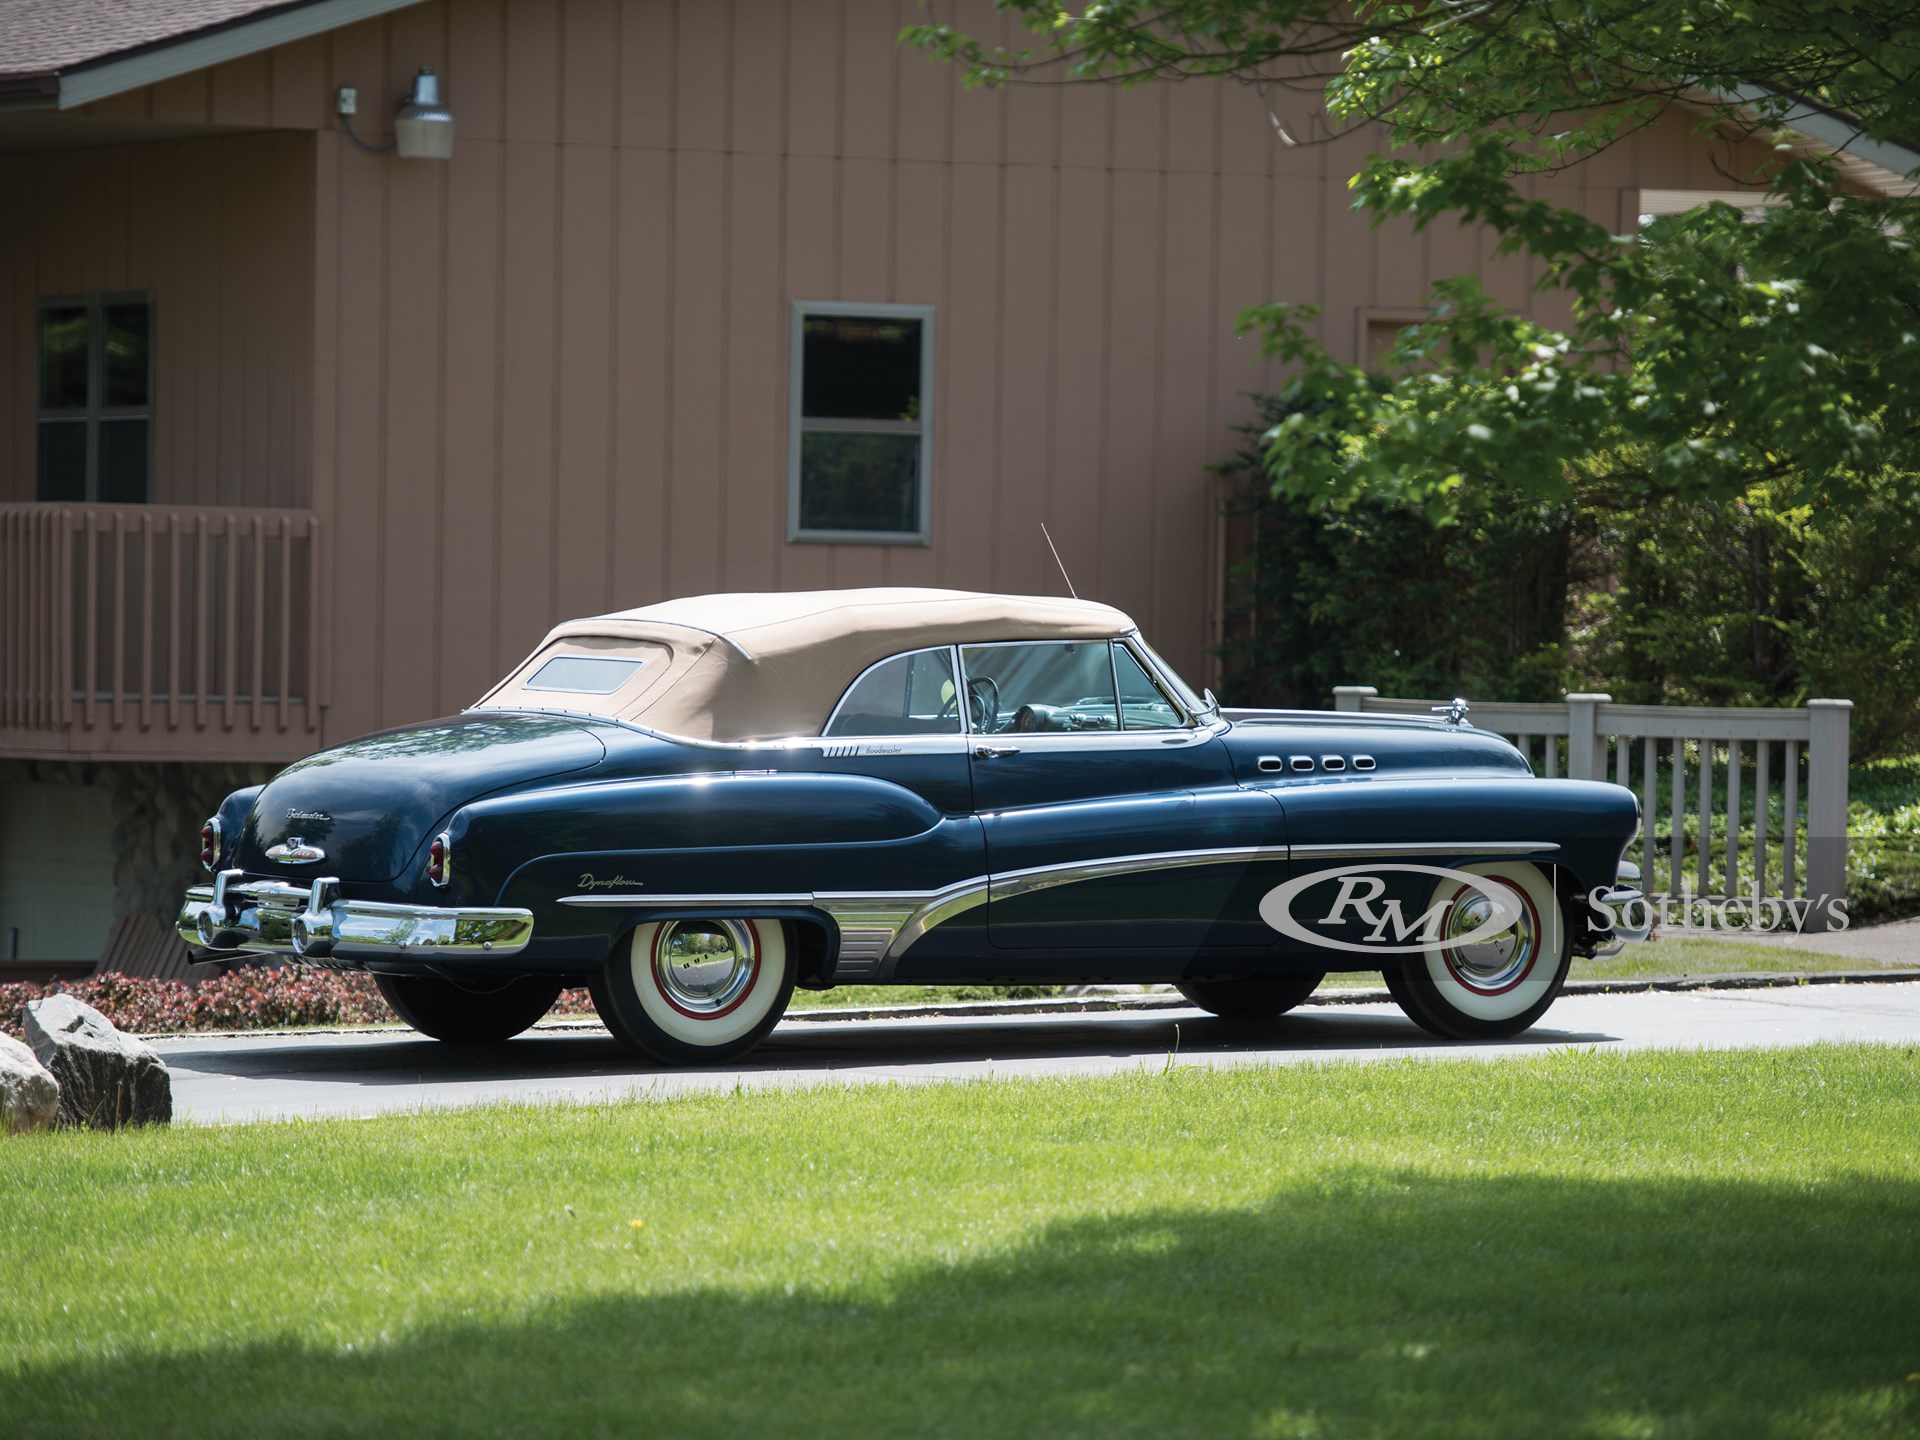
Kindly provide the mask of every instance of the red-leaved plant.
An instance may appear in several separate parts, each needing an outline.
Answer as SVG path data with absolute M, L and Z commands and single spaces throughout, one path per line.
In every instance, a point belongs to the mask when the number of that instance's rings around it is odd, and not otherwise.
M 83 980 L 0 984 L 0 1030 L 17 1038 L 22 1034 L 22 1015 L 27 1002 L 64 992 L 102 1012 L 120 1030 L 139 1034 L 399 1024 L 369 975 L 291 968 L 241 969 L 201 982 L 108 974 Z M 564 991 L 552 1014 L 593 1015 L 592 1003 L 584 990 Z

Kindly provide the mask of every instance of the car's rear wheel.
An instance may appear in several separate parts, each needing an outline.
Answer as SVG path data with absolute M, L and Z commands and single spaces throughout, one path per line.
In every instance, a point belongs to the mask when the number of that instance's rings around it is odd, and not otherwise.
M 1489 887 L 1485 893 L 1461 881 L 1444 879 L 1436 886 L 1428 905 L 1445 904 L 1437 939 L 1461 937 L 1466 943 L 1446 944 L 1412 954 L 1383 972 L 1389 990 L 1408 1017 L 1433 1034 L 1452 1039 L 1488 1039 L 1515 1036 L 1533 1025 L 1558 996 L 1571 961 L 1570 929 L 1552 883 L 1538 867 L 1523 862 L 1462 867 Z M 1497 936 L 1473 938 L 1493 914 L 1488 894 L 1500 894 L 1518 908 L 1517 918 Z
M 403 1022 L 426 1035 L 453 1044 L 487 1044 L 505 1041 L 529 1028 L 552 1008 L 564 985 L 558 977 L 519 976 L 501 983 L 479 982 L 461 983 L 430 976 L 374 975 L 380 993 Z
M 614 951 L 590 988 L 597 1010 L 613 1035 L 630 1048 L 664 1063 L 693 1064 L 723 1061 L 752 1049 L 774 1028 L 785 1011 L 795 978 L 786 926 L 779 920 L 731 918 L 663 921 L 640 925 Z
M 1225 1019 L 1254 1021 L 1274 1018 L 1294 1008 L 1306 1000 L 1325 978 L 1323 973 L 1308 976 L 1273 979 L 1243 979 L 1223 981 L 1190 981 L 1176 985 L 1176 989 L 1193 1005 Z

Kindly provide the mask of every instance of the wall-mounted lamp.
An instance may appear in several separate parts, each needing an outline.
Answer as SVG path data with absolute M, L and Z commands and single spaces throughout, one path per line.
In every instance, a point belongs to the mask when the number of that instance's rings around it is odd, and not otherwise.
M 337 108 L 347 135 L 360 147 L 376 154 L 397 150 L 399 157 L 444 160 L 452 158 L 456 120 L 442 102 L 439 77 L 429 68 L 423 67 L 416 76 L 413 87 L 394 122 L 395 141 L 383 146 L 369 145 L 354 132 L 350 117 L 357 113 L 357 89 L 343 85 L 337 92 Z
M 422 68 L 416 77 L 412 91 L 396 119 L 394 126 L 398 153 L 401 157 L 446 160 L 451 158 L 455 134 L 455 118 L 442 103 L 439 77 L 430 68 Z

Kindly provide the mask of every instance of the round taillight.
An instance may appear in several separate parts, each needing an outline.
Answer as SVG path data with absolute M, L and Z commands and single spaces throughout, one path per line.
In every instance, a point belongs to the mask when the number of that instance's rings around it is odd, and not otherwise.
M 214 817 L 205 822 L 200 831 L 200 862 L 205 870 L 211 873 L 215 869 L 219 859 L 221 828 L 218 818 Z
M 450 875 L 450 838 L 444 831 L 430 843 L 428 854 L 428 878 L 433 885 L 440 887 L 447 885 Z

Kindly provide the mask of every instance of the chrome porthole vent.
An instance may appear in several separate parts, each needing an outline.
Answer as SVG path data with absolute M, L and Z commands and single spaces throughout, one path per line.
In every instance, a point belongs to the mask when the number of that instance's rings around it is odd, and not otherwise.
M 1352 769 L 1358 772 L 1371 772 L 1377 768 L 1375 758 L 1369 755 L 1355 755 L 1352 759 Z

